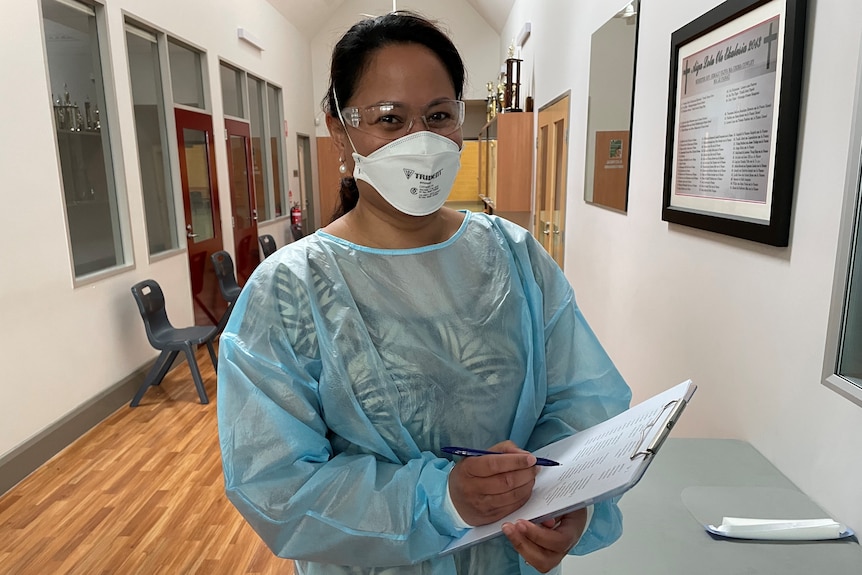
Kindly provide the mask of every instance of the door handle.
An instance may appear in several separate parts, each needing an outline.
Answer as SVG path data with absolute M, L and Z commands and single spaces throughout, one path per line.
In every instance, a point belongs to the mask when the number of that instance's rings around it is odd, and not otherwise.
M 542 221 L 544 225 L 543 235 L 550 235 L 550 231 L 551 223 L 548 221 Z
M 189 224 L 186 226 L 187 232 L 187 238 L 193 238 L 197 237 L 198 234 L 193 233 L 192 230 L 192 226 L 193 225 Z
M 257 221 L 258 219 L 258 213 L 256 209 L 253 209 L 252 212 L 252 218 L 250 218 L 254 221 Z

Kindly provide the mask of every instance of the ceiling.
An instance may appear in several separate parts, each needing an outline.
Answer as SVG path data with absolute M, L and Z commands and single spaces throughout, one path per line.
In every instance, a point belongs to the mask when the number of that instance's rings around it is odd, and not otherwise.
M 346 0 L 267 0 L 273 6 L 310 39 L 314 38 L 328 19 Z M 499 35 L 502 31 L 515 0 L 462 0 L 474 9 Z M 426 15 L 433 16 L 433 10 L 425 10 Z M 429 4 L 433 5 L 432 0 L 426 0 Z M 393 0 L 393 4 L 397 5 L 397 0 Z

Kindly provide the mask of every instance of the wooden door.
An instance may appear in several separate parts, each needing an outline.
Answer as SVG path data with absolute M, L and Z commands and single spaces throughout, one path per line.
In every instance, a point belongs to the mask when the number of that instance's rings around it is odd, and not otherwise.
M 321 227 L 324 227 L 330 223 L 332 214 L 338 202 L 340 183 L 342 176 L 339 171 L 338 150 L 330 136 L 319 136 L 317 140 L 318 173 L 319 193 L 320 219 Z
M 497 130 L 496 142 L 492 141 L 489 157 L 492 193 L 495 204 L 495 213 L 513 213 L 512 219 L 524 226 L 530 226 L 532 167 L 533 126 L 534 119 L 533 113 L 527 112 L 502 113 L 496 116 Z M 514 215 L 518 213 L 525 215 L 520 218 Z
M 313 232 L 316 228 L 316 220 L 313 197 L 312 196 L 312 165 L 310 136 L 302 134 L 297 134 L 298 168 L 300 201 L 302 217 L 301 222 L 303 231 L 307 234 Z
M 216 324 L 226 308 L 226 303 L 220 294 L 217 280 L 210 257 L 212 253 L 223 249 L 217 182 L 215 167 L 214 142 L 211 115 L 182 109 L 175 109 L 181 179 L 194 314 L 196 325 Z
M 251 147 L 250 127 L 248 123 L 235 120 L 225 119 L 227 149 L 230 178 L 230 190 L 236 275 L 238 281 L 242 286 L 260 262 L 258 245 L 257 212 L 255 200 Z
M 566 93 L 540 109 L 538 113 L 538 139 L 536 181 L 536 196 L 534 208 L 534 233 L 545 248 L 562 269 L 564 257 L 565 219 L 567 165 L 568 153 L 567 145 L 568 137 L 570 96 Z

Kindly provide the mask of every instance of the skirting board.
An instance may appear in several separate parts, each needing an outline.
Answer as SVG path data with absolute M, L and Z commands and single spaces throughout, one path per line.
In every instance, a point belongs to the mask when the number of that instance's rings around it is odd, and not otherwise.
M 103 392 L 88 401 L 8 453 L 0 459 L 0 495 L 4 494 L 56 455 L 124 405 L 128 406 L 155 360 L 153 360 Z M 180 353 L 171 369 L 185 361 Z

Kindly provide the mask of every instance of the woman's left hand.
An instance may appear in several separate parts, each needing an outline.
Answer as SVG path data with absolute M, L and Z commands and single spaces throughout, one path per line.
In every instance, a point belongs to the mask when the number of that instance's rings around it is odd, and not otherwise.
M 542 573 L 548 572 L 560 563 L 567 553 L 579 540 L 585 528 L 587 517 L 587 509 L 580 509 L 568 514 L 536 524 L 526 520 L 519 520 L 513 523 L 505 523 L 502 528 L 504 533 L 510 541 L 517 552 L 524 558 L 527 563 Z

